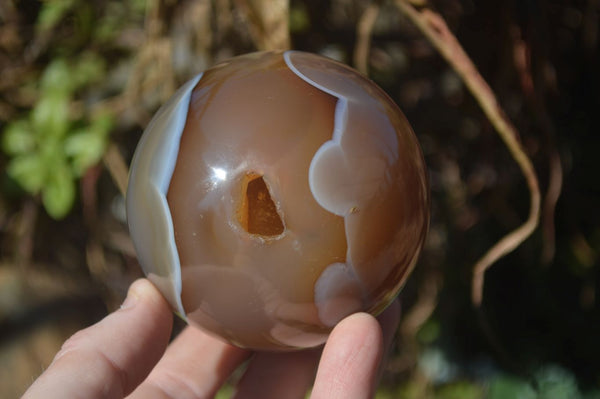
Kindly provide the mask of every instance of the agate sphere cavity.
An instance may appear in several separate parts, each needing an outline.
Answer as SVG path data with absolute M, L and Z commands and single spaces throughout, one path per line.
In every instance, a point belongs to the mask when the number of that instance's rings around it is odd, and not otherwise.
M 335 324 L 350 313 L 365 311 L 377 315 L 396 297 L 415 264 L 425 238 L 429 217 L 429 194 L 423 156 L 416 137 L 401 111 L 379 87 L 347 66 L 317 55 L 295 51 L 254 53 L 222 62 L 190 80 L 158 111 L 141 138 L 132 162 L 127 197 L 127 215 L 130 232 L 143 270 L 179 314 L 190 323 L 245 348 L 279 350 L 310 347 L 322 344 Z

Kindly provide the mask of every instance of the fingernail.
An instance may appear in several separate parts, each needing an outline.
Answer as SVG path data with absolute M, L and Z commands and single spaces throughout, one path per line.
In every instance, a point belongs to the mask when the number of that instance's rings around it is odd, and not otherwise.
M 131 308 L 138 302 L 139 298 L 139 296 L 136 291 L 133 287 L 135 283 L 130 286 L 130 287 L 128 291 L 127 296 L 124 301 L 121 305 L 119 309 L 124 310 Z

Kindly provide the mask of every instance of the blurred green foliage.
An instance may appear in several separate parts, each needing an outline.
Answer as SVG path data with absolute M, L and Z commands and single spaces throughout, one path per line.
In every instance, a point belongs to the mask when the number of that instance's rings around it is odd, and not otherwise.
M 524 399 L 536 399 L 537 395 L 531 384 L 523 380 L 510 376 L 499 376 L 491 382 L 489 390 L 489 399 L 501 399 L 505 398 Z
M 78 2 L 75 0 L 49 0 L 51 1 L 44 2 L 40 10 L 37 21 L 36 29 L 39 33 L 48 31 L 58 24 L 62 19 L 73 7 Z
M 81 0 L 48 0 L 40 3 L 35 17 L 33 51 L 38 52 L 34 56 L 48 58 L 43 70 L 31 76 L 27 85 L 34 93 L 35 101 L 30 110 L 25 110 L 25 114 L 6 123 L 0 132 L 2 140 L 2 149 L 8 157 L 6 172 L 27 194 L 39 197 L 48 214 L 56 220 L 66 216 L 76 202 L 76 183 L 89 167 L 99 162 L 105 151 L 115 119 L 110 110 L 98 111 L 94 107 L 100 98 L 96 92 L 92 101 L 85 96 L 88 89 L 98 89 L 107 75 L 107 52 L 119 46 L 115 40 L 125 26 L 141 19 L 146 9 L 146 0 L 138 0 L 125 2 L 113 1 L 94 3 Z M 31 85 L 31 80 L 38 82 Z
M 68 62 L 64 59 L 55 59 L 45 69 L 40 79 L 37 100 L 33 109 L 24 117 L 8 124 L 4 130 L 2 145 L 4 151 L 10 158 L 6 172 L 27 192 L 33 195 L 39 195 L 46 210 L 52 217 L 59 219 L 65 216 L 73 206 L 76 194 L 76 180 L 83 175 L 88 168 L 100 160 L 105 150 L 113 119 L 107 114 L 91 115 L 87 113 L 75 116 L 72 110 L 75 104 L 75 92 L 99 79 L 104 75 L 104 64 L 101 58 L 91 53 L 82 55 L 76 62 Z

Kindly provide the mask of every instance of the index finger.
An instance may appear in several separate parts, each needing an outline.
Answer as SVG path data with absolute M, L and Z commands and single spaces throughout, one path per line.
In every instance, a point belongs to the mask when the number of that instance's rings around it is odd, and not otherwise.
M 131 285 L 127 298 L 121 308 L 94 325 L 78 332 L 66 341 L 48 369 L 39 377 L 24 395 L 23 399 L 80 397 L 91 398 L 122 398 L 133 390 L 148 374 L 161 357 L 168 344 L 172 325 L 172 313 L 168 304 L 154 286 L 147 279 L 140 279 Z

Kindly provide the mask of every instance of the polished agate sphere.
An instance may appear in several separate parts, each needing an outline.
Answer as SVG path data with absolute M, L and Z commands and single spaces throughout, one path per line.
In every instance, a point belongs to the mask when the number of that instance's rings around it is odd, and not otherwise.
M 244 348 L 275 350 L 311 347 L 323 343 L 334 325 L 346 316 L 359 310 L 379 314 L 397 295 L 416 262 L 425 237 L 429 218 L 429 194 L 422 152 L 408 122 L 393 101 L 372 82 L 341 63 L 309 53 L 290 51 L 256 53 L 237 57 L 217 65 L 187 82 L 158 112 L 143 135 L 133 159 L 127 196 L 127 210 L 130 232 L 143 269 L 175 309 L 187 321 Z

